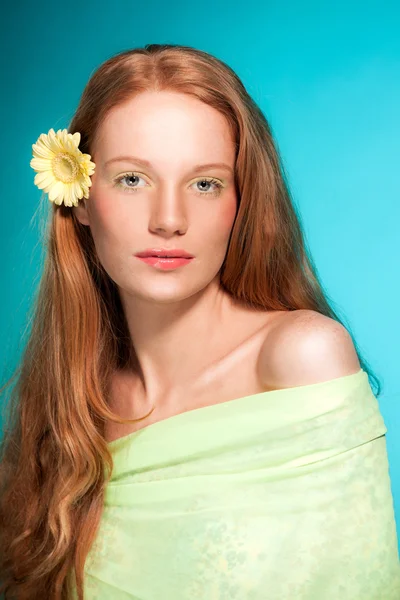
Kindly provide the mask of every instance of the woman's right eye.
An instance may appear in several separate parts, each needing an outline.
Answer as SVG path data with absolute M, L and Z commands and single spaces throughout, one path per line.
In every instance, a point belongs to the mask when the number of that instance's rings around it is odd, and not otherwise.
M 132 180 L 142 179 L 139 176 L 134 173 L 128 173 L 116 178 L 115 183 L 116 186 L 126 190 L 132 191 L 136 191 L 136 190 L 138 186 L 133 186 L 129 184 L 125 186 L 122 182 L 126 180 L 130 181 L 132 184 Z

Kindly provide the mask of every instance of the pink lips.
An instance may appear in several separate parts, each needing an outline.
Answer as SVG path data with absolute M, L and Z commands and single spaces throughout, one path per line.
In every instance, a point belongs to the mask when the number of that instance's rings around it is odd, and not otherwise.
M 154 248 L 149 248 L 136 254 L 137 257 L 144 262 L 159 269 L 165 270 L 169 270 L 186 265 L 195 257 L 182 249 Z
M 143 258 L 144 257 L 150 257 L 152 256 L 174 258 L 193 258 L 193 256 L 182 249 L 153 248 L 150 248 L 136 254 L 136 256 Z
M 142 257 L 138 255 L 136 255 L 140 260 L 156 268 L 163 270 L 171 270 L 188 264 L 194 259 L 190 258 L 178 257 L 173 258 L 169 257 L 146 256 Z

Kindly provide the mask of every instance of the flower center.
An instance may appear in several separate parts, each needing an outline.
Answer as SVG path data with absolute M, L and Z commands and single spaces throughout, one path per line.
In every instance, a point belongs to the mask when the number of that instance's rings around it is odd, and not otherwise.
M 64 183 L 71 183 L 76 179 L 79 169 L 78 163 L 74 157 L 67 153 L 59 153 L 53 158 L 52 163 L 52 167 L 54 175 L 60 180 Z

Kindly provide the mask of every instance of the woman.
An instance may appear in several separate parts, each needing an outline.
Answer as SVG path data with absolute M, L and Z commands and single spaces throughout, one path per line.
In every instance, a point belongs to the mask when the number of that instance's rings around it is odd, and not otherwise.
M 76 134 L 44 137 L 32 165 L 40 174 L 35 180 L 53 203 L 47 255 L 32 331 L 22 361 L 14 403 L 2 450 L 0 521 L 2 539 L 0 575 L 7 598 L 163 599 L 390 600 L 400 597 L 399 558 L 385 442 L 386 429 L 368 379 L 369 372 L 351 336 L 326 299 L 311 263 L 268 123 L 233 71 L 216 57 L 189 47 L 156 44 L 120 53 L 103 63 L 89 80 L 69 129 Z

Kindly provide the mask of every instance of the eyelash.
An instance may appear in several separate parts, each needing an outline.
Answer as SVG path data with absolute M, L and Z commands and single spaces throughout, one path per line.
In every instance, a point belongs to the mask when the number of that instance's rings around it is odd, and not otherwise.
M 214 196 L 219 195 L 221 191 L 224 186 L 217 180 L 213 178 L 208 178 L 204 177 L 192 183 L 205 182 L 214 184 L 217 188 L 217 190 L 213 192 L 209 192 L 205 191 L 206 192 L 197 191 L 198 195 L 205 195 Z M 125 190 L 129 192 L 135 192 L 141 188 L 136 188 L 124 185 L 123 186 L 121 182 L 126 178 L 131 177 L 140 177 L 139 175 L 133 172 L 129 172 L 115 179 L 114 182 L 116 186 Z

